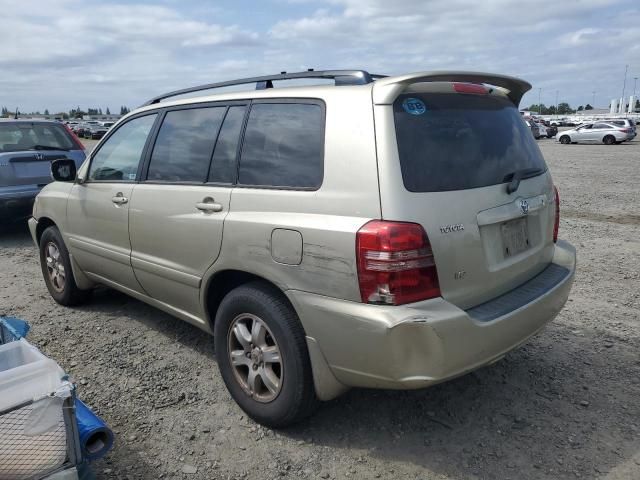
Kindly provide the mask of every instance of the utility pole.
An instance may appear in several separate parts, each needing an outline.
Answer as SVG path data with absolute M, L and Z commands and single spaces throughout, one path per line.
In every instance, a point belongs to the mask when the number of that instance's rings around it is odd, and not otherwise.
M 625 65 L 625 71 L 623 83 L 622 96 L 622 104 L 620 107 L 621 110 L 624 109 L 626 115 L 626 108 L 624 108 L 626 104 L 624 97 L 625 96 L 626 80 L 628 69 L 628 65 L 629 64 Z
M 555 108 L 556 120 L 558 117 L 558 96 L 559 92 L 560 91 L 556 90 Z
M 539 90 L 539 101 L 538 105 L 539 109 L 539 115 L 541 115 L 541 93 L 542 89 L 540 87 Z

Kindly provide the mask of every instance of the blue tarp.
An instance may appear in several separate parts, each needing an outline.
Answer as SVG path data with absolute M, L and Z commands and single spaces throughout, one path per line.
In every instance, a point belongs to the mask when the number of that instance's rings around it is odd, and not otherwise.
M 29 324 L 25 321 L 14 317 L 8 317 L 0 316 L 0 344 L 4 344 L 9 342 L 18 340 L 26 336 L 30 328 Z
M 112 448 L 114 439 L 113 433 L 103 420 L 99 417 L 77 397 L 75 400 L 76 412 L 76 417 L 83 456 L 87 460 L 92 461 L 102 457 Z

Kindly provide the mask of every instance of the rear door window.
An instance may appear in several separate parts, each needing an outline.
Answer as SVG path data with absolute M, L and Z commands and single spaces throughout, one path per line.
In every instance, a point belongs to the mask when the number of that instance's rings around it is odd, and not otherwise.
M 174 182 L 196 182 L 205 183 L 215 141 L 226 111 L 226 107 L 205 107 L 171 111 L 167 112 L 160 128 L 153 150 L 148 169 L 147 180 L 151 181 Z
M 422 93 L 400 95 L 393 105 L 398 150 L 405 189 L 414 192 L 436 192 L 477 188 L 506 182 L 515 171 L 526 170 L 540 174 L 547 170 L 544 159 L 529 129 L 516 108 L 508 99 L 494 95 L 469 95 L 445 93 Z
M 304 103 L 256 103 L 251 106 L 243 143 L 239 169 L 239 183 L 243 185 L 311 189 L 317 188 L 321 185 L 323 176 L 324 118 L 323 108 L 320 104 Z
M 137 171 L 148 136 L 155 121 L 157 114 L 153 114 L 132 119 L 118 128 L 106 141 L 92 159 L 89 171 L 89 180 L 98 181 L 133 182 L 137 180 Z

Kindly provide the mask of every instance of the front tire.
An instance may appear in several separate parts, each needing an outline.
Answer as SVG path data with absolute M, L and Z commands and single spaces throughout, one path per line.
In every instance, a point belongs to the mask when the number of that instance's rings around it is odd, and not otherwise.
M 40 260 L 41 268 L 47 289 L 54 300 L 58 303 L 64 306 L 70 306 L 79 304 L 85 301 L 90 294 L 90 290 L 81 290 L 77 285 L 74 278 L 69 254 L 60 232 L 57 227 L 51 226 L 45 229 L 40 239 L 39 250 L 40 248 Z
M 565 135 L 564 135 L 560 137 L 560 143 L 566 145 L 571 143 L 571 140 L 569 136 Z
M 606 145 L 612 145 L 616 143 L 615 137 L 611 135 L 608 135 L 603 138 L 603 143 Z
M 241 408 L 258 423 L 274 428 L 288 427 L 311 414 L 318 404 L 314 387 L 310 361 L 304 332 L 296 313 L 279 291 L 263 282 L 252 282 L 232 290 L 222 301 L 216 316 L 214 328 L 215 351 L 220 372 L 231 395 Z

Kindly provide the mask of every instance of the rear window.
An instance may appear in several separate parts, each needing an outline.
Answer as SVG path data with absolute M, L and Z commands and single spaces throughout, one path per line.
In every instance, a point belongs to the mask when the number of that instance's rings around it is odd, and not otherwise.
M 3 123 L 0 123 L 0 152 L 8 152 L 32 150 L 65 150 L 80 149 L 73 141 L 64 127 L 57 124 L 21 122 L 9 123 Z
M 394 104 L 394 114 L 399 156 L 404 184 L 407 190 L 414 192 L 432 192 L 469 189 L 504 183 L 510 175 L 519 170 L 539 170 L 542 174 L 546 169 L 545 162 L 529 128 L 514 105 L 506 98 L 489 95 L 470 95 L 443 93 L 401 95 Z

